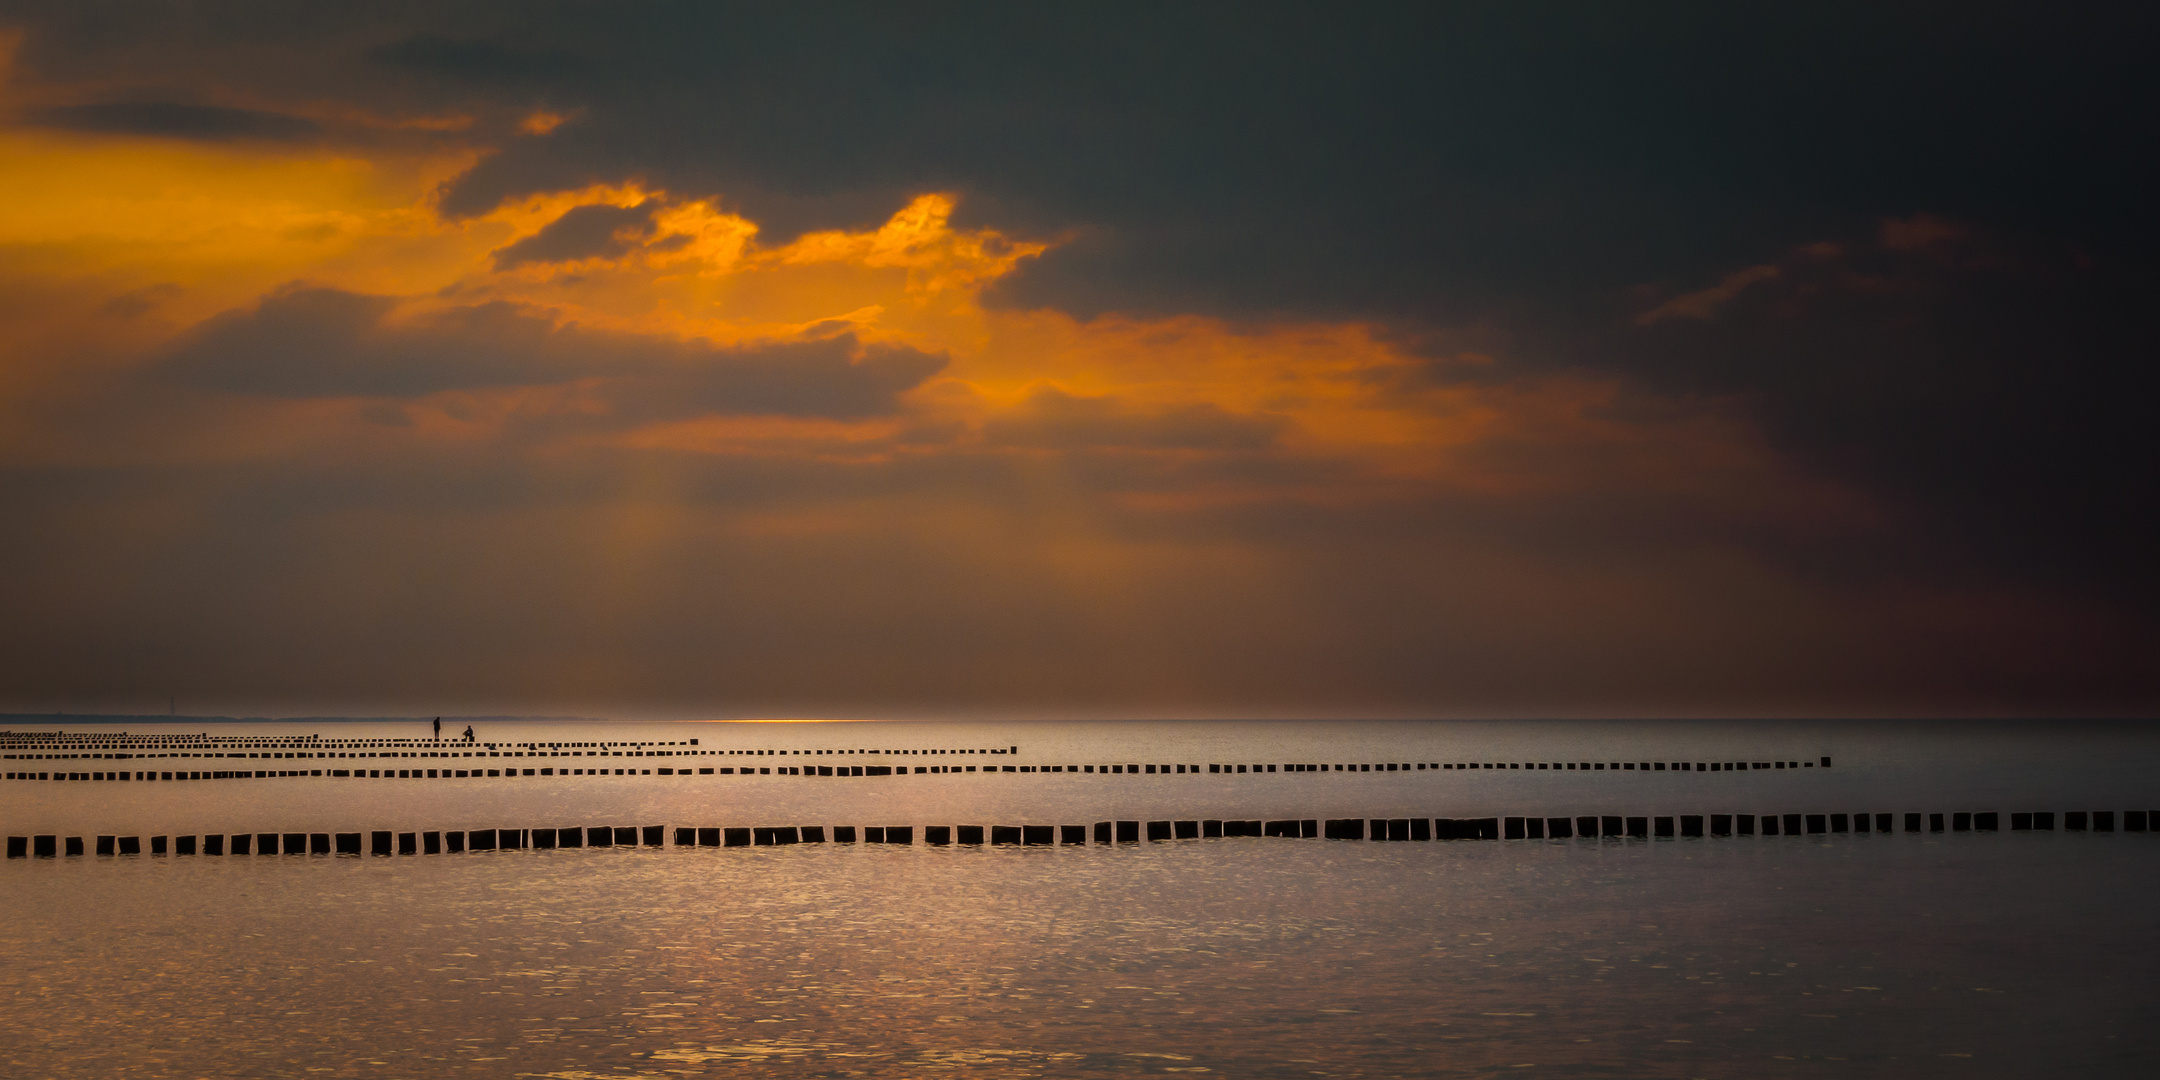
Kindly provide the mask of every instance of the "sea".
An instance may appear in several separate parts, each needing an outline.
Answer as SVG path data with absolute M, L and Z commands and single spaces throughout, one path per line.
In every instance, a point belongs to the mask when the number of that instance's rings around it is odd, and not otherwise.
M 488 718 L 423 720 L 89 718 L 0 716 L 0 824 L 11 854 L 0 867 L 0 1075 L 11 1077 L 1074 1077 L 1209 1074 L 1243 1077 L 2149 1077 L 2160 1062 L 2160 727 L 2131 721 L 629 722 Z

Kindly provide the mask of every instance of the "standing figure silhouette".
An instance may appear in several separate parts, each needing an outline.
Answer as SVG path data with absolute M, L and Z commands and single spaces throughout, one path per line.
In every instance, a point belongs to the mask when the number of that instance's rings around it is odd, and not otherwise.
M 440 741 L 441 719 L 438 715 L 433 722 L 433 732 L 435 741 Z

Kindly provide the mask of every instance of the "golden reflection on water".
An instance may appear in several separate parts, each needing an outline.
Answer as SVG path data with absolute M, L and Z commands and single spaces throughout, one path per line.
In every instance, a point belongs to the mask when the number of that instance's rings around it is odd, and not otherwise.
M 596 849 L 409 858 L 21 860 L 0 868 L 0 992 L 13 1006 L 0 1054 L 9 1075 L 62 1077 L 251 1075 L 548 1077 L 560 1080 L 701 1075 L 1075 1077 L 1200 1073 L 1269 1077 L 1602 1075 L 1607 1076 L 1929 1076 L 1956 1054 L 1961 1076 L 2143 1075 L 2157 1030 L 2142 965 L 2160 939 L 2149 905 L 2123 905 L 2094 920 L 2095 898 L 2149 896 L 2160 881 L 2160 837 L 2021 835 L 1719 841 L 1375 844 L 1239 839 L 1100 848 L 939 850 L 841 845 L 755 850 Z

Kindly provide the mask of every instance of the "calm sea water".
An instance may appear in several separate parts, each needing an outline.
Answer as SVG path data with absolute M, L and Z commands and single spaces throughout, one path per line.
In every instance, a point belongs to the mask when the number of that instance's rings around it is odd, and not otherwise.
M 1079 1076 L 1203 1072 L 1243 1076 L 2149 1076 L 2156 1058 L 2153 962 L 2160 957 L 2160 834 L 2051 832 L 1397 844 L 1239 839 L 1059 848 L 820 845 L 748 849 L 596 849 L 399 858 L 232 857 L 12 860 L 0 867 L 1 1072 L 14 1076 Z M 1046 754 L 1114 757 L 1108 747 L 1180 739 L 1202 760 L 1288 757 L 1291 750 L 1387 760 L 1408 739 L 1441 756 L 1556 757 L 1588 741 L 1767 754 L 1773 745 L 1836 755 L 1830 773 L 1623 777 L 1286 777 L 1111 782 L 1082 777 L 890 780 L 882 791 L 804 780 L 590 788 L 263 781 L 182 785 L 6 784 L 6 826 L 226 830 L 491 827 L 510 823 L 675 824 L 1057 822 L 1119 817 L 1369 813 L 1757 812 L 2125 809 L 2146 802 L 2154 745 L 2142 729 L 2014 726 L 1519 726 L 1000 726 Z M 731 727 L 725 739 L 895 745 L 914 737 L 995 745 L 982 727 Z

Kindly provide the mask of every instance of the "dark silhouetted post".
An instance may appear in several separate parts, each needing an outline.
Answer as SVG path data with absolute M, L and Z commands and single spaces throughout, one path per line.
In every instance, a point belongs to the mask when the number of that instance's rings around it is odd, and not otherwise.
M 1361 840 L 1365 838 L 1366 821 L 1360 817 L 1350 819 L 1330 819 L 1325 822 L 1323 837 L 1332 840 Z

